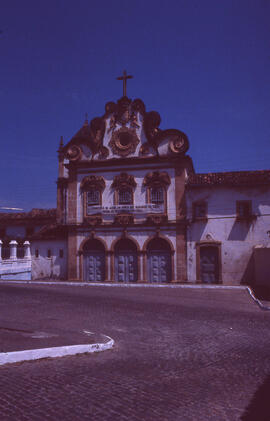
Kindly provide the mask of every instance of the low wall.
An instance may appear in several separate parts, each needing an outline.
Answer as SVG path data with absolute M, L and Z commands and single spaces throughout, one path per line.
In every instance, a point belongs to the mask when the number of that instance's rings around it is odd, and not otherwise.
M 11 259 L 8 259 L 0 261 L 0 279 L 5 280 L 31 280 L 31 259 L 17 259 L 15 260 Z
M 31 280 L 32 262 L 30 250 L 30 243 L 27 241 L 24 242 L 24 258 L 17 258 L 17 248 L 18 244 L 14 239 L 9 243 L 10 253 L 10 258 L 6 259 L 2 259 L 2 242 L 0 239 L 0 279 L 5 280 Z

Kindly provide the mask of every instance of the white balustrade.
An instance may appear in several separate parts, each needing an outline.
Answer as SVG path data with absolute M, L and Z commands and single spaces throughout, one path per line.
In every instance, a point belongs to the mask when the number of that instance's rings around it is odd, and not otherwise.
M 18 244 L 16 240 L 13 240 L 9 242 L 10 250 L 10 259 L 17 259 L 17 248 Z

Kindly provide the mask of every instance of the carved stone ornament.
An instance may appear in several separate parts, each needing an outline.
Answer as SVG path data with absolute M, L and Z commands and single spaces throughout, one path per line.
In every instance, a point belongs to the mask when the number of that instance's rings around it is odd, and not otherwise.
M 67 159 L 69 159 L 71 161 L 76 161 L 80 159 L 82 155 L 82 151 L 80 147 L 76 145 L 73 145 L 69 147 L 66 154 Z
M 92 175 L 84 177 L 81 183 L 81 189 L 83 190 L 87 190 L 92 188 L 102 191 L 105 189 L 105 181 L 103 177 L 101 176 Z
M 115 216 L 114 221 L 115 224 L 124 225 L 124 226 L 129 225 L 134 223 L 134 216 L 130 214 L 119 214 Z
M 136 99 L 133 101 L 124 95 L 123 97 L 118 100 L 117 104 L 113 102 L 108 102 L 105 107 L 106 116 L 111 114 L 109 126 L 109 132 L 115 130 L 117 125 L 125 126 L 129 124 L 131 128 L 138 128 L 139 126 L 137 119 L 138 111 L 142 114 L 145 112 L 145 108 L 144 104 L 140 99 Z
M 129 175 L 129 174 L 123 172 L 118 175 L 115 176 L 111 187 L 116 189 L 130 187 L 135 188 L 137 184 L 135 180 L 133 175 Z
M 147 223 L 151 225 L 161 225 L 163 223 L 167 222 L 168 218 L 167 215 L 161 214 L 149 214 L 147 217 Z
M 184 153 L 187 151 L 188 147 L 188 142 L 187 137 L 182 133 L 180 132 L 173 135 L 172 136 L 169 143 L 169 148 L 172 153 L 177 154 Z
M 135 152 L 136 150 L 137 145 L 139 144 L 139 140 L 137 136 L 136 131 L 135 129 L 128 128 L 123 126 L 118 130 L 113 132 L 109 145 L 111 148 L 113 152 L 113 154 L 123 157 L 125 157 Z
M 163 172 L 155 171 L 153 172 L 151 172 L 146 175 L 143 182 L 143 186 L 148 187 L 159 186 L 163 187 L 167 187 L 171 182 L 170 178 L 167 172 Z
M 99 214 L 96 215 L 86 216 L 85 215 L 84 222 L 91 226 L 95 226 L 103 224 L 102 223 L 102 216 Z

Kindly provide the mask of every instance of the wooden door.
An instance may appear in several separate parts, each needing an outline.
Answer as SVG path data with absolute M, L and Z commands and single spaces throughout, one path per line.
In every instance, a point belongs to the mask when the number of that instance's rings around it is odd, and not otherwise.
M 115 257 L 116 281 L 121 282 L 136 282 L 137 280 L 137 257 L 135 253 L 126 251 L 128 252 L 119 251 Z
M 218 283 L 219 279 L 219 264 L 218 247 L 210 246 L 208 247 L 201 247 L 200 250 L 200 273 L 202 282 L 210 284 L 211 283 Z
M 93 282 L 98 281 L 104 281 L 105 277 L 105 258 L 104 253 L 98 252 L 93 252 L 85 254 L 84 259 L 84 280 L 87 281 Z
M 169 253 L 168 252 L 160 251 L 153 251 L 148 254 L 148 273 L 149 281 L 152 282 L 162 283 L 163 282 L 169 282 L 171 279 L 171 257 Z

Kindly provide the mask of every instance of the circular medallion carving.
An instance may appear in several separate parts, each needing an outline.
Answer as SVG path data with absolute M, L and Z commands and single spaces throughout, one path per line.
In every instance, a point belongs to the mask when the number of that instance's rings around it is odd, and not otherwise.
M 131 129 L 126 127 L 122 127 L 118 130 L 113 132 L 111 139 L 109 143 L 110 146 L 114 154 L 118 155 L 122 157 L 128 156 L 130 154 L 134 153 L 139 142 L 135 129 Z

